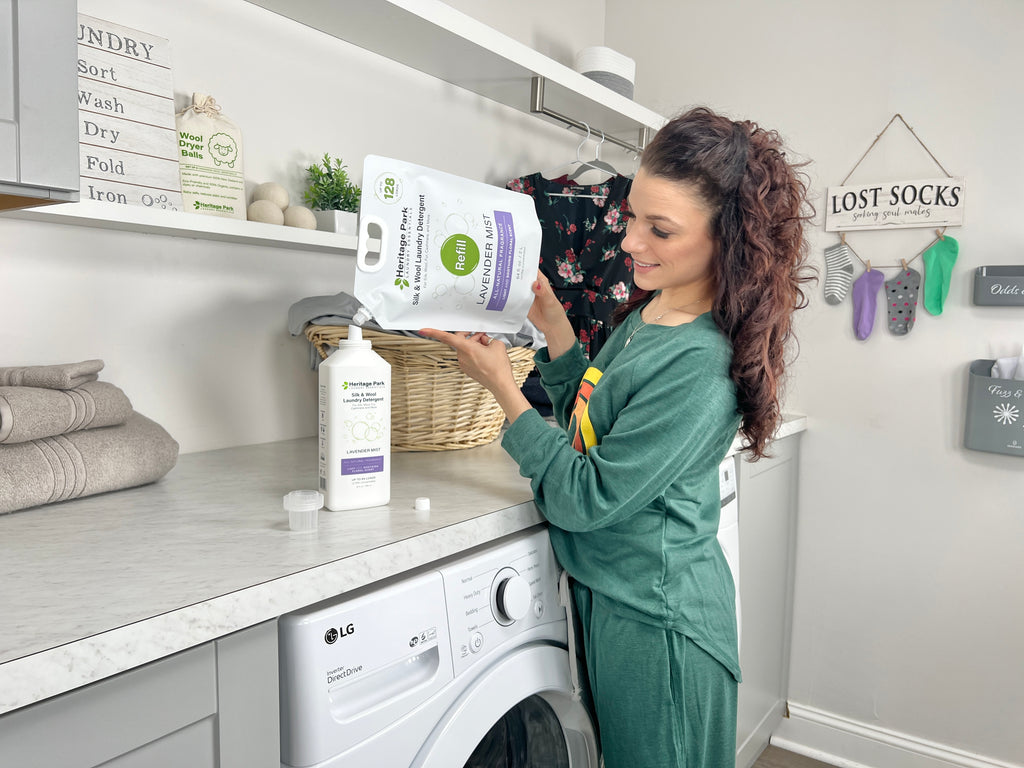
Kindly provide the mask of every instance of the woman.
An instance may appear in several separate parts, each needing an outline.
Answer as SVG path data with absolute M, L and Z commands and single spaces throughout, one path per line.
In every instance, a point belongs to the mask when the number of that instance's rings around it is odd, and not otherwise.
M 734 765 L 739 671 L 733 581 L 717 540 L 720 506 L 717 469 L 739 429 L 751 458 L 762 458 L 780 419 L 780 385 L 793 311 L 804 306 L 806 185 L 800 172 L 786 160 L 778 135 L 748 122 L 735 122 L 700 107 L 670 121 L 647 147 L 629 193 L 630 222 L 621 248 L 631 255 L 635 288 L 620 314 L 621 323 L 591 365 L 587 362 L 547 281 L 539 278 L 529 318 L 546 335 L 547 349 L 537 352 L 537 364 L 563 430 L 552 429 L 531 407 L 515 384 L 503 345 L 491 345 L 487 335 L 422 331 L 458 350 L 461 368 L 493 393 L 511 423 L 501 443 L 532 483 L 537 505 L 548 521 L 556 555 L 571 577 L 606 768 L 721 768 Z

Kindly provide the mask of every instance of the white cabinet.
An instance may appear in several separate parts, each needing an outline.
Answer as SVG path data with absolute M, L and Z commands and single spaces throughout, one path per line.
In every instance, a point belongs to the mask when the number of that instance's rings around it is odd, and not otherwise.
M 279 768 L 279 722 L 276 621 L 270 621 L 60 696 L 0 716 L 0 754 L 4 765 L 58 768 L 174 768 L 181 765 L 191 768 Z
M 787 694 L 791 627 L 799 446 L 799 434 L 776 441 L 771 447 L 772 457 L 751 463 L 739 458 L 738 473 L 740 572 L 740 597 L 742 612 L 741 665 L 743 680 L 739 688 L 737 767 L 744 768 L 752 765 L 785 715 Z
M 77 201 L 79 185 L 76 36 L 77 0 L 0 0 L 0 210 L 56 202 Z

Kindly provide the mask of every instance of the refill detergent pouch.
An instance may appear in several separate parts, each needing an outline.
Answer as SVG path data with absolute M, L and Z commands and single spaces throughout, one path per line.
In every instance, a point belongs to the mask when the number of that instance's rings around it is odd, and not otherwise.
M 395 159 L 369 155 L 364 163 L 354 294 L 384 330 L 410 330 L 431 327 L 448 330 L 514 334 L 524 326 L 533 297 L 531 286 L 537 275 L 542 232 L 532 197 Z M 379 240 L 379 252 L 370 249 Z

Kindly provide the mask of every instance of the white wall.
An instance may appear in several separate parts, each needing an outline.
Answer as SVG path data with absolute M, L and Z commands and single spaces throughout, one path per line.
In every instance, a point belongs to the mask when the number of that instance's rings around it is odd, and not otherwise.
M 351 289 L 352 257 L 24 221 L 0 216 L 0 365 L 46 364 L 101 357 L 107 365 L 100 377 L 124 388 L 138 410 L 163 425 L 187 452 L 315 434 L 315 374 L 308 368 L 307 343 L 286 333 L 288 307 L 300 298 Z M 173 3 L 127 0 L 80 0 L 80 12 L 165 37 L 171 41 L 175 95 L 181 109 L 195 90 L 210 93 L 242 131 L 248 187 L 274 180 L 289 188 L 294 202 L 301 202 L 303 169 L 326 151 L 345 160 L 358 181 L 366 153 L 398 157 L 497 185 L 519 174 L 550 168 L 574 158 L 578 139 L 569 131 L 486 100 L 238 0 L 183 0 Z M 587 23 L 573 27 L 579 46 L 600 42 L 604 20 L 602 3 Z M 537 41 L 528 20 L 542 10 L 539 3 L 517 12 L 513 33 Z M 583 10 L 579 0 L 559 11 Z
M 1024 310 L 972 306 L 972 269 L 982 264 L 1024 264 L 1024 232 L 1019 225 L 1024 158 L 1019 141 L 1024 111 L 1020 80 L 1024 59 L 1018 36 L 1024 25 L 1024 5 L 1014 0 L 949 1 L 727 0 L 715 3 L 608 0 L 607 44 L 637 59 L 637 100 L 668 115 L 698 103 L 781 130 L 799 156 L 808 157 L 820 214 L 824 187 L 839 184 L 895 112 L 901 113 L 950 173 L 967 177 L 966 225 L 953 232 L 962 247 L 945 312 L 936 318 L 919 308 L 917 324 L 906 338 L 889 334 L 881 310 L 873 334 L 863 343 L 853 337 L 851 301 L 835 308 L 824 303 L 820 284 L 799 320 L 800 351 L 787 407 L 810 417 L 802 451 L 797 579 L 790 691 L 793 713 L 781 734 L 851 760 L 875 766 L 1024 764 L 1024 508 L 1024 460 L 961 448 L 967 364 L 1007 351 L 1024 341 Z M 893 125 L 850 183 L 943 176 L 901 125 Z M 862 257 L 887 265 L 912 256 L 929 243 L 929 230 L 862 234 L 849 239 Z M 812 232 L 814 261 L 823 269 L 822 248 L 838 240 L 819 228 Z M 894 746 L 878 753 L 863 737 Z M 926 762 L 930 753 L 948 762 Z

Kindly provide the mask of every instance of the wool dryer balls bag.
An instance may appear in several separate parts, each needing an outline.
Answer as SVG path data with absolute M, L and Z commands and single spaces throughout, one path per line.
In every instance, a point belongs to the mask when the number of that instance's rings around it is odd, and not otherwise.
M 242 140 L 240 130 L 222 114 L 214 99 L 206 94 L 194 93 L 192 105 L 176 115 L 181 190 L 185 209 L 192 212 L 242 219 L 246 218 L 247 212 L 243 166 Z
M 354 294 L 383 329 L 412 330 L 427 327 L 458 331 L 514 333 L 522 329 L 533 298 L 531 286 L 537 274 L 542 233 L 533 200 L 527 195 L 394 159 L 369 154 L 364 161 Z M 379 238 L 379 254 L 368 249 Z

